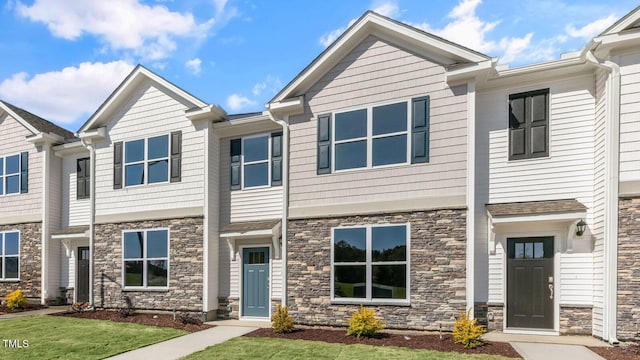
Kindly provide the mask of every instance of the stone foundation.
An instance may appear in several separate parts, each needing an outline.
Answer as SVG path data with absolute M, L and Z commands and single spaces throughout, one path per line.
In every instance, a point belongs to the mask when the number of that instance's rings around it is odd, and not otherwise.
M 218 297 L 218 304 L 217 318 L 222 320 L 231 319 L 239 319 L 239 299 L 236 297 Z
M 122 294 L 129 296 L 135 309 L 173 310 L 186 311 L 202 311 L 203 283 L 203 219 L 200 217 L 163 220 L 157 220 L 95 225 L 94 257 L 95 261 L 94 288 L 94 302 L 96 307 L 117 308 L 123 305 Z M 127 291 L 122 291 L 122 230 L 140 230 L 169 228 L 169 290 Z
M 28 223 L 9 225 L 0 225 L 0 231 L 20 231 L 20 236 L 19 243 L 20 247 L 19 270 L 19 281 L 0 281 L 0 298 L 4 298 L 7 294 L 18 289 L 22 290 L 25 296 L 34 302 L 40 303 L 42 286 L 41 280 L 42 276 L 41 270 L 42 258 L 42 225 L 39 221 L 38 223 Z
M 634 339 L 639 336 L 640 326 L 640 197 L 634 198 L 619 198 L 618 265 L 617 336 L 619 340 Z
M 560 333 L 563 335 L 574 335 L 578 334 L 583 335 L 592 335 L 592 306 L 560 306 Z
M 487 331 L 503 331 L 504 317 L 503 308 L 503 304 L 488 304 L 487 307 Z
M 410 304 L 405 306 L 399 305 L 364 305 L 375 310 L 378 316 L 384 319 L 390 328 L 401 328 L 437 330 L 441 327 L 446 330 L 450 330 L 459 311 L 466 308 L 465 280 L 466 262 L 466 209 L 453 209 L 390 214 L 314 219 L 290 220 L 288 224 L 288 298 L 289 312 L 297 324 L 344 326 L 353 311 L 359 309 L 359 305 L 346 305 L 331 303 L 331 231 L 332 227 L 374 224 L 399 224 L 410 223 Z

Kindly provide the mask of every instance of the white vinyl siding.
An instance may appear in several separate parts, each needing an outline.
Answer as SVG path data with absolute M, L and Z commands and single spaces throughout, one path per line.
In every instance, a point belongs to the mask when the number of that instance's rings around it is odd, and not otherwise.
M 640 116 L 640 103 L 638 100 L 640 97 L 640 53 L 635 53 L 620 57 L 621 90 L 620 107 L 620 182 L 640 180 L 640 123 L 637 118 Z
M 227 224 L 231 222 L 243 222 L 282 218 L 283 194 L 283 186 L 276 186 L 242 189 L 244 190 L 230 190 L 230 138 L 223 138 L 220 142 L 220 207 L 220 218 L 221 224 Z
M 308 109 L 306 114 L 290 117 L 290 145 L 289 186 L 291 207 L 310 207 L 334 204 L 407 199 L 422 197 L 449 195 L 464 195 L 466 191 L 467 101 L 466 85 L 451 89 L 445 82 L 445 69 L 441 66 L 370 35 L 305 93 Z M 317 175 L 316 165 L 318 116 L 346 109 L 366 108 L 378 104 L 388 104 L 426 95 L 430 96 L 430 126 L 429 163 L 400 165 L 383 168 L 361 169 L 322 175 Z
M 173 208 L 184 208 L 204 205 L 204 167 L 202 162 L 205 157 L 204 148 L 204 134 L 196 129 L 191 121 L 185 117 L 185 111 L 193 106 L 182 102 L 164 92 L 152 82 L 147 82 L 132 95 L 129 103 L 124 105 L 113 117 L 108 125 L 109 141 L 96 144 L 96 215 L 99 216 L 125 213 L 135 211 L 165 210 L 169 206 Z M 173 131 L 182 131 L 182 176 L 180 182 L 144 185 L 113 190 L 113 176 L 114 142 L 132 140 L 170 134 Z
M 78 199 L 76 190 L 77 184 L 77 160 L 80 158 L 86 158 L 90 154 L 82 154 L 65 155 L 62 162 L 62 172 L 64 181 L 62 185 L 62 212 L 61 227 L 64 228 L 71 226 L 88 225 L 89 221 L 90 205 L 90 198 Z
M 0 157 L 16 154 L 23 152 L 29 152 L 28 193 L 5 196 L 0 196 L 0 209 L 11 209 L 11 211 L 3 211 L 0 217 L 5 216 L 17 217 L 22 216 L 33 216 L 42 214 L 42 153 L 37 151 L 35 146 L 27 141 L 26 137 L 34 135 L 14 119 L 7 114 L 0 114 L 0 134 L 2 134 L 2 141 L 0 141 Z
M 593 305 L 593 257 L 591 253 L 580 253 L 570 254 L 564 253 L 560 255 L 560 305 Z

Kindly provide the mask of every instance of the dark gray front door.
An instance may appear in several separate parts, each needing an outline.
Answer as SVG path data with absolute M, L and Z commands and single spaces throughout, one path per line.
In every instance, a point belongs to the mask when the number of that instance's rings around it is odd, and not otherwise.
M 82 303 L 89 302 L 89 247 L 78 247 L 77 252 L 77 267 L 76 292 L 77 302 Z
M 243 283 L 242 316 L 269 317 L 269 288 L 268 284 L 269 276 L 269 248 L 265 247 L 259 248 L 243 248 Z
M 553 329 L 554 325 L 554 300 L 553 258 L 554 254 L 553 237 L 531 237 L 527 238 L 507 238 L 507 327 L 516 328 Z

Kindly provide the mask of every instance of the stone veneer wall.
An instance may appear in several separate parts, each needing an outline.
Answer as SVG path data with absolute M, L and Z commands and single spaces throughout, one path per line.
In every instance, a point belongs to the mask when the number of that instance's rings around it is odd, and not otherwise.
M 290 220 L 288 224 L 288 305 L 295 322 L 300 324 L 342 326 L 359 305 L 331 304 L 331 229 L 335 227 L 373 224 L 410 223 L 410 305 L 367 305 L 386 321 L 389 328 L 429 329 L 451 329 L 459 310 L 464 310 L 466 306 L 465 282 L 466 278 L 466 208 L 441 210 L 332 218 Z
M 20 231 L 20 236 L 19 281 L 0 281 L 0 298 L 4 298 L 7 294 L 18 289 L 22 290 L 26 297 L 40 300 L 42 286 L 41 288 L 42 242 L 42 225 L 40 221 L 36 223 L 29 223 L 6 225 L 0 225 L 0 231 Z
M 95 225 L 94 260 L 95 265 L 94 276 L 94 302 L 97 307 L 114 308 L 122 306 L 122 294 L 128 295 L 135 309 L 183 310 L 181 311 L 203 311 L 203 218 L 199 217 L 162 220 L 156 220 Z M 158 228 L 169 228 L 169 289 L 165 291 L 154 290 L 148 291 L 122 291 L 122 230 L 141 230 Z
M 564 335 L 572 335 L 576 334 L 587 335 L 592 335 L 592 316 L 593 310 L 591 306 L 560 306 L 560 333 Z
M 503 331 L 504 319 L 504 306 L 501 304 L 488 304 L 487 307 L 487 331 Z
M 618 339 L 621 340 L 637 338 L 640 330 L 640 197 L 633 198 L 619 198 L 618 265 L 618 284 L 617 323 Z

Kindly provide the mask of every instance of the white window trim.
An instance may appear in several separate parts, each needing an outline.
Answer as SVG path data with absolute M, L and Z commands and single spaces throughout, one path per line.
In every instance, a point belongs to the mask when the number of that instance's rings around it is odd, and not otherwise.
M 340 226 L 331 228 L 331 248 L 330 255 L 331 259 L 330 264 L 331 265 L 330 288 L 331 302 L 337 304 L 358 304 L 381 305 L 409 305 L 411 297 L 410 290 L 411 279 L 410 276 L 410 255 L 411 251 L 410 240 L 411 227 L 409 222 L 405 223 L 372 224 L 348 226 Z M 406 261 L 395 261 L 375 262 L 375 265 L 401 265 L 406 263 L 406 299 L 396 299 L 372 298 L 372 268 L 374 264 L 372 260 L 372 241 L 371 232 L 372 228 L 385 227 L 390 227 L 393 226 L 406 226 Z M 366 265 L 366 298 L 336 298 L 334 292 L 334 280 L 335 274 L 334 249 L 335 229 L 355 229 L 357 228 L 365 228 L 366 234 L 366 258 L 365 263 L 348 262 L 338 263 L 342 265 Z
M 2 191 L 2 196 L 13 196 L 21 194 L 21 184 L 22 168 L 21 153 L 15 153 L 17 154 L 12 154 L 1 157 L 3 161 L 2 175 L 0 175 L 0 188 Z M 19 181 L 18 192 L 7 194 L 6 179 L 10 176 L 17 176 Z M 18 174 L 12 173 L 11 175 L 7 175 L 7 169 L 6 171 L 7 163 L 7 157 L 18 156 Z
M 15 282 L 20 280 L 21 254 L 21 245 L 20 247 L 21 239 L 21 234 L 19 230 L 11 230 L 9 231 L 4 231 L 0 232 L 2 235 L 2 241 L 0 242 L 1 250 L 0 255 L 0 259 L 2 259 L 2 266 L 0 269 L 0 282 Z M 18 233 L 18 255 L 10 255 L 9 256 L 5 255 L 5 235 L 8 233 Z M 8 257 L 18 257 L 18 278 L 5 278 L 5 265 L 6 263 L 4 259 Z
M 271 133 L 262 133 L 249 136 L 245 136 L 241 138 L 241 157 L 240 164 L 241 168 L 240 175 L 241 190 L 268 188 L 271 187 L 272 169 L 272 146 Z M 245 141 L 256 138 L 260 138 L 262 137 L 266 137 L 268 146 L 267 149 L 267 160 L 262 160 L 247 162 L 245 162 Z M 246 172 L 245 165 L 261 164 L 262 163 L 267 163 L 268 170 L 267 175 L 267 185 L 252 186 L 246 187 L 245 184 L 245 178 Z
M 122 160 L 123 168 L 123 188 L 130 188 L 160 184 L 166 184 L 170 182 L 171 160 L 170 161 L 171 145 L 171 134 L 159 134 L 153 136 L 123 141 L 123 156 Z M 151 138 L 161 137 L 162 136 L 167 136 L 167 157 L 148 159 L 148 140 Z M 168 163 L 167 170 L 167 181 L 149 183 L 149 164 L 152 162 L 161 161 L 166 159 Z M 142 140 L 144 145 L 143 160 L 126 163 L 126 144 L 132 142 Z M 133 165 L 137 165 L 141 163 L 144 167 L 144 179 L 142 184 L 127 185 L 126 182 L 127 166 Z
M 356 171 L 370 169 L 377 169 L 407 165 L 411 164 L 411 149 L 412 145 L 411 128 L 411 120 L 412 116 L 411 99 L 406 99 L 373 104 L 365 107 L 358 107 L 332 112 L 331 117 L 331 172 L 336 173 Z M 398 104 L 405 103 L 407 107 L 407 115 L 406 130 L 400 132 L 388 133 L 377 135 L 373 135 L 373 108 L 389 105 Z M 396 136 L 398 135 L 406 135 L 407 142 L 406 151 L 406 161 L 401 163 L 397 163 L 373 166 L 373 140 L 388 137 Z M 336 128 L 335 124 L 336 120 L 336 115 L 349 112 L 366 109 L 367 117 L 367 133 L 366 137 L 362 137 L 343 140 L 336 140 L 335 134 Z M 336 145 L 366 140 L 367 155 L 366 166 L 362 167 L 345 169 L 336 169 Z
M 170 255 L 170 232 L 169 228 L 152 228 L 150 229 L 140 229 L 122 230 L 121 235 L 122 263 L 121 261 L 122 277 L 122 289 L 128 291 L 134 290 L 135 291 L 139 290 L 150 291 L 166 291 L 169 289 L 170 279 L 170 270 L 171 266 Z M 124 251 L 125 247 L 125 239 L 124 237 L 125 233 L 142 232 L 143 234 L 143 251 L 146 252 L 148 248 L 147 245 L 147 233 L 150 231 L 167 231 L 167 258 L 147 258 L 145 253 L 141 258 L 129 258 L 125 259 Z M 146 265 L 149 260 L 167 260 L 167 286 L 148 286 L 147 281 L 147 267 Z M 126 286 L 125 279 L 126 279 L 125 266 L 126 261 L 143 261 L 143 286 Z

